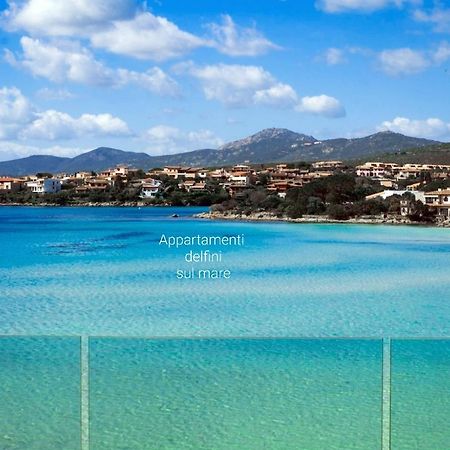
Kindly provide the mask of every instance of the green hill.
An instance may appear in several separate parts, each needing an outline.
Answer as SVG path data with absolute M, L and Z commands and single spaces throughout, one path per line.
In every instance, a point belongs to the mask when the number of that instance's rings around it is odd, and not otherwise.
M 409 163 L 424 164 L 443 164 L 450 165 L 450 143 L 443 143 L 441 144 L 418 148 L 414 148 L 391 153 L 374 154 L 363 159 L 353 160 L 352 163 L 361 163 L 369 161 L 391 162 L 401 164 Z

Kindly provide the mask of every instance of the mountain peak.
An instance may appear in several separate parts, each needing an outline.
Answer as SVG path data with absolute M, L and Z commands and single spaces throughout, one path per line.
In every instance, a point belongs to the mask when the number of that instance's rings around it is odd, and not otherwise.
M 274 141 L 276 141 L 278 145 L 284 146 L 288 146 L 298 145 L 306 142 L 311 144 L 317 140 L 314 137 L 294 132 L 284 128 L 267 128 L 245 138 L 233 141 L 222 146 L 219 150 L 229 150 L 261 144 L 268 143 L 273 146 Z
M 296 162 L 303 161 L 360 159 L 371 155 L 391 153 L 438 144 L 438 142 L 425 139 L 410 137 L 390 131 L 382 131 L 370 136 L 352 139 L 339 138 L 320 141 L 311 136 L 294 132 L 283 128 L 267 128 L 246 138 L 232 142 L 221 147 L 218 151 L 214 149 L 205 149 L 170 155 L 151 156 L 145 153 L 130 152 L 106 147 L 100 147 L 72 158 L 64 158 L 40 155 L 11 161 L 0 162 L 0 175 L 24 175 L 40 172 L 60 173 L 65 172 L 72 173 L 84 170 L 100 171 L 119 164 L 125 164 L 138 168 L 146 169 L 168 165 L 194 166 L 199 167 L 227 166 L 248 161 L 255 163 Z
M 293 132 L 287 129 L 283 128 L 266 128 L 252 135 L 251 137 L 271 138 L 276 137 L 282 135 L 293 133 Z

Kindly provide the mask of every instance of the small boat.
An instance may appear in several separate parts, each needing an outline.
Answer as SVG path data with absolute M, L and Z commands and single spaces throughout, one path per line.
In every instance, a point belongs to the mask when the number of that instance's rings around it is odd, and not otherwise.
M 172 216 L 170 217 L 177 218 L 180 216 L 178 214 L 172 214 Z

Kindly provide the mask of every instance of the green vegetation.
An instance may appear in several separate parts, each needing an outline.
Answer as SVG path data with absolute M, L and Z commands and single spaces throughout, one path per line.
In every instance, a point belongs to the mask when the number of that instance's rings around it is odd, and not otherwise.
M 293 218 L 298 218 L 307 215 L 325 214 L 337 219 L 347 219 L 353 216 L 367 214 L 379 214 L 388 210 L 388 206 L 381 201 L 365 201 L 365 196 L 379 191 L 379 185 L 369 179 L 360 179 L 351 174 L 337 174 L 325 178 L 321 178 L 311 182 L 302 187 L 288 189 L 285 199 L 281 199 L 278 195 L 269 192 L 263 187 L 258 187 L 219 205 L 215 205 L 214 209 L 218 211 L 234 210 L 239 213 L 247 214 L 260 211 L 270 212 L 280 216 L 287 216 Z
M 418 201 L 410 194 L 392 196 L 383 201 L 383 198 L 366 200 L 365 197 L 380 190 L 379 184 L 367 178 L 358 178 L 354 175 L 341 173 L 316 180 L 304 186 L 288 190 L 284 200 L 275 194 L 269 192 L 263 187 L 257 187 L 222 203 L 214 205 L 213 210 L 220 212 L 230 211 L 238 214 L 249 215 L 253 213 L 264 212 L 270 213 L 279 217 L 300 218 L 305 215 L 323 215 L 336 220 L 347 220 L 353 217 L 389 215 L 400 215 L 401 200 L 407 200 L 410 209 L 409 218 L 415 221 L 432 221 L 434 216 L 425 205 Z
M 443 143 L 424 147 L 407 149 L 396 152 L 383 153 L 379 153 L 349 161 L 352 165 L 361 164 L 368 161 L 377 161 L 390 162 L 400 164 L 412 163 L 413 164 L 450 164 L 450 143 Z
M 49 204 L 63 206 L 96 203 L 110 203 L 114 204 L 135 203 L 139 202 L 151 205 L 196 206 L 207 206 L 225 201 L 228 196 L 221 186 L 215 181 L 207 181 L 204 191 L 190 193 L 177 187 L 180 181 L 166 176 L 159 177 L 162 182 L 159 194 L 155 198 L 143 199 L 139 197 L 141 189 L 139 182 L 133 183 L 140 177 L 145 177 L 145 173 L 138 173 L 125 183 L 118 178 L 113 186 L 109 186 L 104 189 L 92 189 L 77 193 L 75 185 L 63 185 L 61 192 L 49 194 L 37 194 L 26 190 L 10 193 L 0 193 L 0 204 L 18 204 L 41 205 Z

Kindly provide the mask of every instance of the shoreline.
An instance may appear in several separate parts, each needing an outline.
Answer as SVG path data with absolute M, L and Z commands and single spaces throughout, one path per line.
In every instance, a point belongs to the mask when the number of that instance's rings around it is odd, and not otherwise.
M 63 208 L 78 207 L 140 207 L 176 207 L 171 205 L 165 204 L 150 204 L 143 202 L 136 201 L 138 202 L 90 202 L 76 203 L 66 204 L 62 205 L 54 203 L 38 203 L 40 204 L 32 203 L 0 203 L 0 207 L 59 207 Z
M 215 211 L 200 212 L 191 216 L 196 219 L 207 220 L 219 220 L 249 222 L 268 222 L 307 224 L 346 224 L 389 225 L 400 225 L 441 228 L 450 228 L 450 220 L 439 222 L 422 222 L 414 221 L 402 216 L 391 216 L 386 218 L 378 216 L 363 216 L 350 218 L 346 220 L 332 219 L 323 215 L 306 215 L 300 218 L 292 218 L 285 216 L 280 217 L 274 214 L 262 211 L 252 213 L 248 215 L 234 212 L 228 212 L 224 213 Z M 79 207 L 94 208 L 105 208 L 109 207 L 114 208 L 150 208 L 154 207 L 159 208 L 188 208 L 191 206 L 174 206 L 166 204 L 151 204 L 139 202 L 95 202 L 60 205 L 53 203 L 43 203 L 39 204 L 31 203 L 0 203 L 0 207 L 17 207 L 38 208 L 42 207 L 49 208 L 75 208 Z
M 310 215 L 295 219 L 284 216 L 280 217 L 270 213 L 264 212 L 258 212 L 248 215 L 237 213 L 204 212 L 204 213 L 195 214 L 194 217 L 199 219 L 214 220 L 245 221 L 243 222 L 277 222 L 281 223 L 316 224 L 357 224 L 380 225 L 401 225 L 444 228 L 450 228 L 450 222 L 433 223 L 428 223 L 413 221 L 407 218 L 399 216 L 393 216 L 385 218 L 378 216 L 364 216 L 352 218 L 345 220 L 331 219 L 326 216 L 314 215 Z

